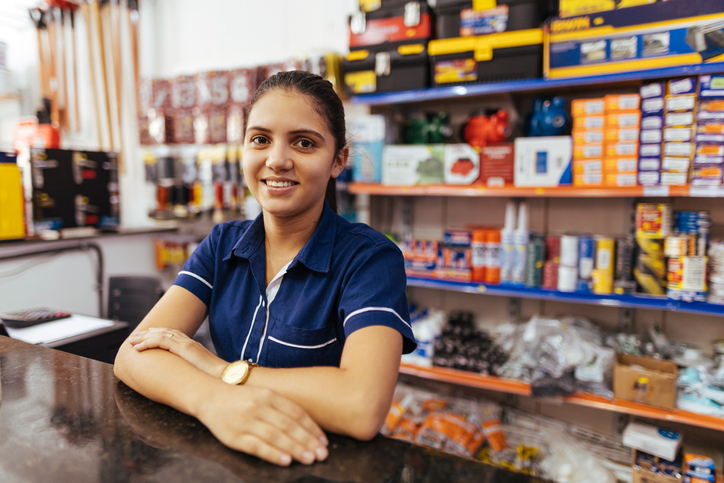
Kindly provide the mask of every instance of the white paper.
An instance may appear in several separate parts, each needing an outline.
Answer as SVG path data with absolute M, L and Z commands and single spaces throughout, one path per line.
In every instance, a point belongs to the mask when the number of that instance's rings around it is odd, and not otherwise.
M 113 326 L 114 322 L 110 320 L 102 319 L 81 315 L 73 315 L 70 317 L 40 324 L 22 329 L 6 327 L 7 332 L 11 338 L 17 339 L 31 344 L 48 343 Z

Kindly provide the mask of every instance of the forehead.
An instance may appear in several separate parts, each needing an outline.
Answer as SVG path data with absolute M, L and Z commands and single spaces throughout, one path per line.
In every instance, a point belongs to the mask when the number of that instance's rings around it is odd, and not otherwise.
M 312 105 L 313 100 L 306 95 L 295 92 L 287 92 L 276 89 L 268 92 L 256 101 L 249 114 L 247 125 L 267 128 L 276 131 L 285 132 L 303 129 L 311 129 L 318 132 L 326 137 L 331 135 L 324 119 Z

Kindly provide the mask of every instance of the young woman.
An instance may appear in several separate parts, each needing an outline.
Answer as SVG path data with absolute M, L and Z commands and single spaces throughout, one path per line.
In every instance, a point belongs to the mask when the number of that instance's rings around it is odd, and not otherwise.
M 190 257 L 173 285 L 119 350 L 115 363 L 115 375 L 143 395 L 198 418 L 225 445 L 283 466 L 293 460 L 308 464 L 327 458 L 325 430 L 366 440 L 375 437 L 389 409 L 402 353 L 415 349 L 404 290 L 406 282 L 402 255 L 391 241 L 363 224 L 350 224 L 334 213 L 335 178 L 342 172 L 348 156 L 343 105 L 328 81 L 304 71 L 280 73 L 263 82 L 251 101 L 245 131 L 243 166 L 246 182 L 263 211 L 256 220 L 218 224 Z M 208 315 L 216 356 L 190 338 Z

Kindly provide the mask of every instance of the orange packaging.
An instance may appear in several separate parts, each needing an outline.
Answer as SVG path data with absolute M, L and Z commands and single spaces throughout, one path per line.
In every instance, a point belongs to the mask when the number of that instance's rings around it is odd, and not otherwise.
M 478 282 L 484 282 L 486 277 L 486 259 L 485 261 L 487 229 L 479 228 L 472 231 L 471 246 L 471 258 L 472 280 Z
M 485 283 L 498 284 L 501 280 L 501 232 L 497 229 L 488 229 L 485 234 L 485 246 L 486 258 L 484 279 Z
M 573 185 L 577 187 L 594 187 L 603 185 L 603 172 L 598 173 L 578 174 L 574 174 L 573 179 Z
M 604 143 L 599 143 L 597 144 L 593 144 L 575 145 L 573 149 L 573 159 L 599 159 L 603 156 L 604 150 Z
M 640 130 L 637 128 L 626 128 L 620 129 L 613 128 L 605 130 L 605 140 L 607 143 L 630 142 L 638 142 L 639 140 Z
M 699 105 L 699 111 L 715 112 L 719 112 L 724 111 L 724 100 L 700 100 Z
M 711 123 L 709 124 L 699 124 L 697 127 L 697 132 L 704 134 L 724 134 L 724 123 Z
M 696 148 L 696 155 L 700 155 L 705 156 L 707 155 L 712 156 L 724 156 L 724 146 L 716 144 L 699 144 Z
M 573 116 L 573 130 L 600 130 L 604 129 L 605 125 L 605 117 L 602 115 L 590 115 L 592 116 L 577 117 Z
M 472 441 L 481 439 L 475 435 L 479 432 L 475 425 L 456 414 L 438 412 L 429 414 L 419 428 L 416 440 L 417 442 L 428 446 L 446 449 L 463 456 L 472 456 L 469 452 L 469 447 Z
M 636 128 L 640 128 L 641 118 L 641 112 L 620 112 L 618 113 L 607 114 L 605 117 L 605 125 L 606 129 L 615 129 Z
M 601 159 L 593 159 L 589 160 L 583 159 L 574 159 L 572 164 L 573 164 L 573 175 L 581 174 L 579 175 L 591 174 L 595 173 L 599 174 L 603 171 L 604 167 L 603 163 Z
M 617 157 L 636 156 L 638 155 L 639 143 L 637 142 L 628 142 L 624 143 L 620 142 L 620 143 L 606 143 L 605 156 L 608 157 Z
M 573 140 L 573 145 L 594 144 L 599 144 L 604 142 L 605 138 L 603 130 L 574 130 L 572 134 Z
M 604 97 L 605 103 L 605 108 L 607 112 L 639 112 L 641 98 L 639 94 L 622 94 L 620 95 L 607 95 Z
M 397 427 L 393 435 L 394 438 L 415 442 L 418 431 L 419 425 L 413 419 L 409 418 L 402 418 Z
M 386 418 L 383 426 L 387 434 L 393 434 L 401 421 L 405 411 L 406 410 L 404 406 L 398 402 L 393 402 Z
M 605 103 L 604 98 L 594 98 L 590 99 L 576 99 L 571 102 L 571 112 L 573 117 L 580 117 L 603 114 L 605 109 Z
M 605 158 L 603 163 L 605 172 L 608 174 L 629 173 L 637 174 L 638 166 L 638 157 L 613 157 L 611 158 Z
M 507 448 L 507 441 L 499 420 L 490 420 L 482 422 L 482 430 L 492 450 L 497 452 Z
M 612 187 L 622 187 L 637 186 L 637 173 L 618 173 L 616 174 L 607 174 L 605 178 L 605 185 Z

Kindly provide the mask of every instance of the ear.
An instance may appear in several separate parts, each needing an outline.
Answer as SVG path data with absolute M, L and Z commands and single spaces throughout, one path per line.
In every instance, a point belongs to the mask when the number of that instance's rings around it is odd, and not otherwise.
M 335 158 L 332 168 L 331 177 L 336 178 L 340 175 L 347 163 L 349 155 L 349 147 L 345 145 L 339 152 Z

